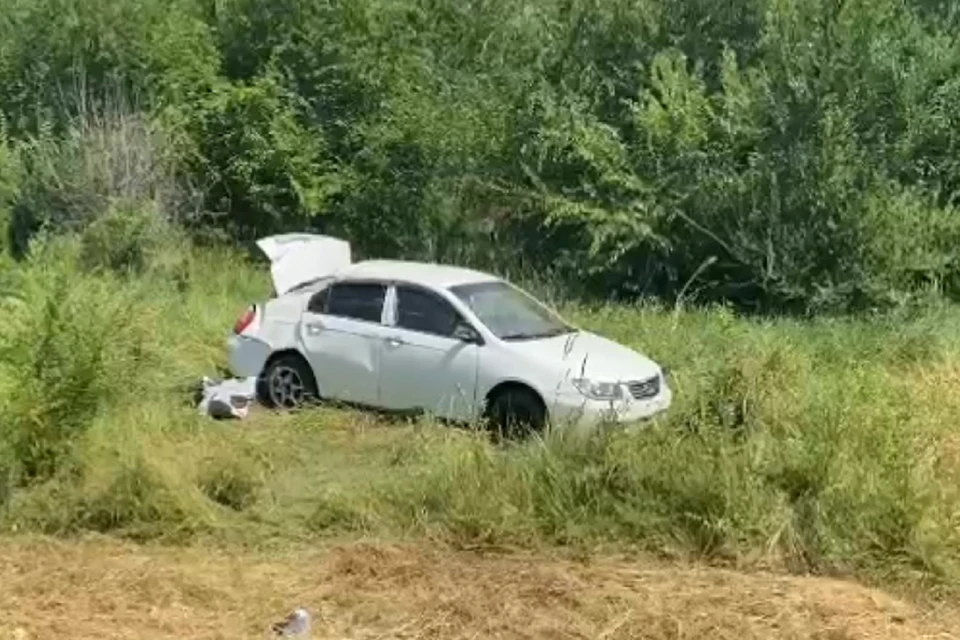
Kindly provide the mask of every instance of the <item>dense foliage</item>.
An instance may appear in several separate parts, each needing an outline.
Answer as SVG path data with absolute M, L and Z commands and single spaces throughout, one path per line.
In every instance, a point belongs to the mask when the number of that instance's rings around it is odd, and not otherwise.
M 268 232 L 311 227 L 348 236 L 361 253 L 458 260 L 544 271 L 608 295 L 654 294 L 728 300 L 765 309 L 826 310 L 894 303 L 920 291 L 957 294 L 960 180 L 960 11 L 956 3 L 918 0 L 348 0 L 0 0 L 0 217 L 12 221 L 10 239 L 18 250 L 37 227 L 83 222 L 88 212 L 106 209 L 97 195 L 134 199 L 159 216 L 243 241 Z M 107 164 L 73 144 L 92 138 L 113 141 Z

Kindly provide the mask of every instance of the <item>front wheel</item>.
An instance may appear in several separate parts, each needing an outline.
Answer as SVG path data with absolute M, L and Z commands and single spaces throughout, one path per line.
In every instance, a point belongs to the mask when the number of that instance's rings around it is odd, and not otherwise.
M 538 395 L 531 390 L 521 387 L 511 387 L 496 394 L 491 400 L 487 410 L 487 418 L 497 436 L 510 439 L 519 438 L 542 432 L 547 422 L 546 408 Z
M 289 410 L 298 408 L 316 399 L 318 394 L 313 374 L 308 364 L 300 356 L 290 354 L 281 356 L 271 361 L 265 369 L 263 374 L 258 382 L 258 395 L 261 403 L 270 408 L 285 409 Z

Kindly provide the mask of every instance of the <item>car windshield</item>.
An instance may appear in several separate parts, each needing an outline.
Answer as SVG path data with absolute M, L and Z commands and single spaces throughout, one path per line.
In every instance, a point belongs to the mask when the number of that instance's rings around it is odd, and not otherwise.
M 515 287 L 503 281 L 493 281 L 455 286 L 450 289 L 460 300 L 464 302 L 485 326 L 499 338 L 503 340 L 525 340 L 550 337 L 569 333 L 574 330 L 545 306 Z

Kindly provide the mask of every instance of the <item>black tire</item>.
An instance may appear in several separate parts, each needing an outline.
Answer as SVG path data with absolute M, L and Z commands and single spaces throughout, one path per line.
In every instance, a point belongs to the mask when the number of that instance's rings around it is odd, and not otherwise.
M 538 395 L 528 388 L 517 386 L 511 386 L 499 391 L 491 398 L 486 411 L 486 417 L 495 436 L 505 439 L 516 439 L 543 432 L 547 421 L 546 408 Z
M 257 392 L 259 402 L 269 408 L 291 410 L 297 409 L 314 402 L 318 399 L 318 391 L 314 375 L 308 364 L 301 356 L 294 354 L 283 354 L 269 361 L 258 381 Z

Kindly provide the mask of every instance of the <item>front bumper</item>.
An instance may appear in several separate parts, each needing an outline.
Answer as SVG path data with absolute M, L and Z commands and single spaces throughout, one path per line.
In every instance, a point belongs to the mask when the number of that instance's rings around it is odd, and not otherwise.
M 640 400 L 629 397 L 614 401 L 599 401 L 586 398 L 579 394 L 558 394 L 549 410 L 552 424 L 556 427 L 578 430 L 590 430 L 606 424 L 626 425 L 646 420 L 667 410 L 672 402 L 672 391 L 665 383 L 658 394 L 652 398 Z

